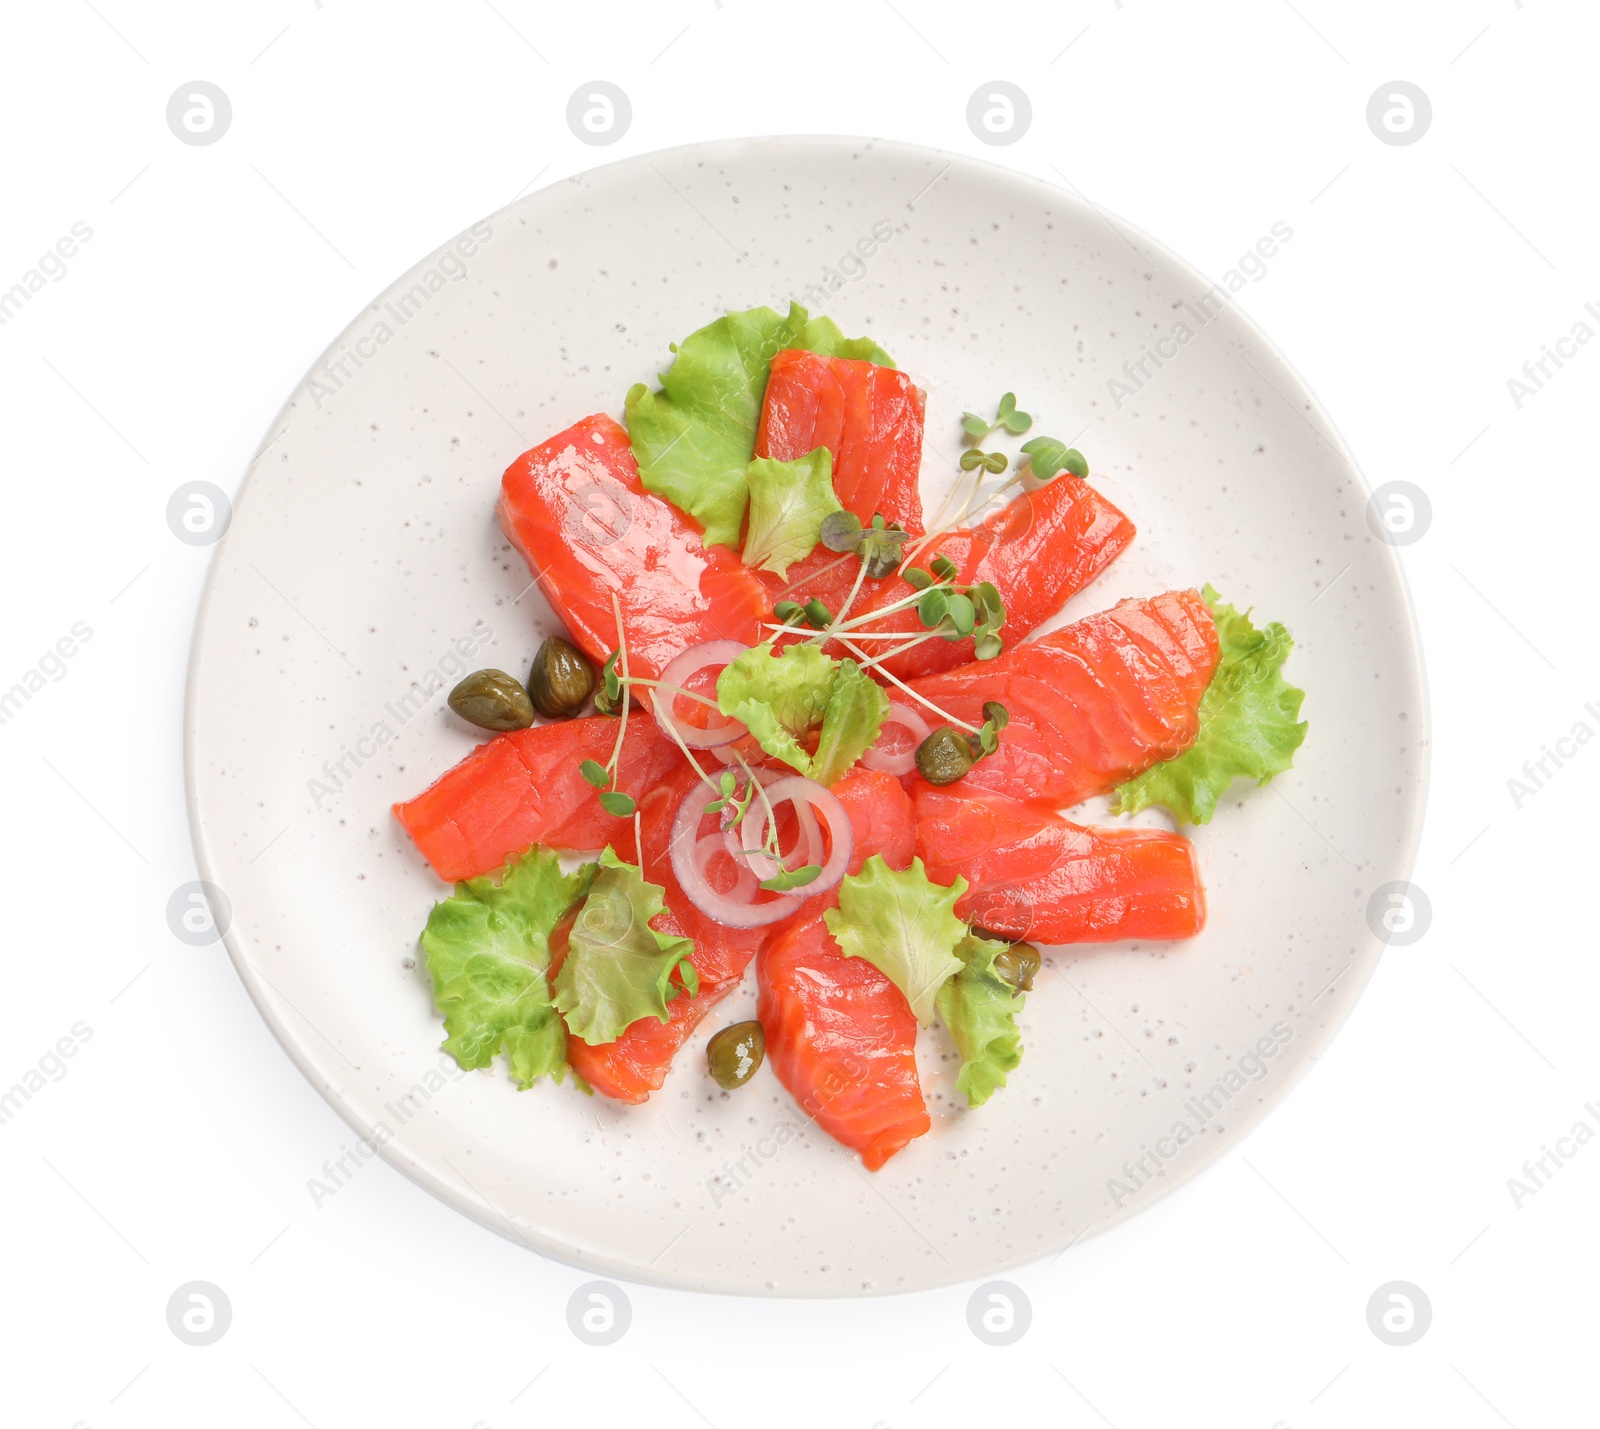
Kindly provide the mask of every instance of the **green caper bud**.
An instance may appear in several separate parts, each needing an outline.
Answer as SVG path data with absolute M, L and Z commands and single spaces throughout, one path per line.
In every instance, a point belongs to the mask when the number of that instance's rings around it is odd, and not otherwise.
M 724 1090 L 734 1090 L 746 1084 L 763 1063 L 765 1051 L 764 1029 L 759 1021 L 750 1020 L 729 1025 L 712 1036 L 707 1043 L 707 1059 L 710 1075 Z
M 966 738 L 948 725 L 935 730 L 919 745 L 914 757 L 918 770 L 930 784 L 947 785 L 963 777 L 972 767 L 974 756 Z
M 576 715 L 594 690 L 596 677 L 594 667 L 576 647 L 560 636 L 550 636 L 542 643 L 534 658 L 527 686 L 533 709 L 548 719 L 565 719 Z
M 484 669 L 468 675 L 448 695 L 448 704 L 455 713 L 470 724 L 493 731 L 507 731 L 527 728 L 533 723 L 534 709 L 526 691 L 511 675 L 497 669 Z
M 1020 993 L 1032 991 L 1034 978 L 1041 966 L 1041 958 L 1037 949 L 1030 943 L 1018 941 L 996 955 L 993 966 L 996 973 Z

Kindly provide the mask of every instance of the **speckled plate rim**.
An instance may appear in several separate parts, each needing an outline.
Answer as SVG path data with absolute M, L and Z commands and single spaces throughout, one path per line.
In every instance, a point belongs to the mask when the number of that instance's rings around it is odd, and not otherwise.
M 910 1288 L 880 1287 L 846 1298 L 827 1291 L 781 1290 L 715 1284 L 588 1252 L 550 1235 L 525 1235 L 485 1200 L 468 1194 L 390 1139 L 374 1137 L 378 1125 L 360 1115 L 322 1072 L 305 1039 L 295 1032 L 274 1004 L 266 977 L 251 964 L 235 927 L 228 928 L 222 941 L 253 1003 L 288 1056 L 341 1118 L 394 1168 L 435 1197 L 508 1240 L 577 1269 L 662 1288 L 773 1299 L 836 1299 L 918 1293 L 966 1282 L 967 1276 L 933 1276 Z M 490 223 L 536 207 L 564 183 L 645 169 L 657 160 L 691 158 L 714 161 L 722 154 L 766 144 L 788 151 L 811 145 L 843 160 L 860 148 L 977 171 L 1111 225 L 1203 288 L 1209 284 L 1199 270 L 1147 233 L 1078 194 L 1028 174 L 955 152 L 893 140 L 836 135 L 776 135 L 712 140 L 635 155 L 589 169 L 530 193 L 488 216 Z M 1063 1246 L 995 1260 L 991 1272 L 1013 1271 L 1035 1263 L 1127 1220 L 1167 1197 L 1228 1154 L 1291 1094 L 1343 1027 L 1375 973 L 1385 947 L 1375 939 L 1348 966 L 1344 1002 L 1311 1038 L 1310 1047 L 1273 1091 L 1236 1122 L 1231 1146 L 1166 1175 L 1133 1210 L 1107 1213 Z M 1386 545 L 1385 554 L 1405 611 L 1411 672 L 1415 676 L 1421 721 L 1419 770 L 1404 805 L 1405 836 L 1393 877 L 1410 878 L 1422 835 L 1431 771 L 1431 702 L 1415 604 L 1398 550 Z M 202 641 L 227 537 L 213 549 L 197 611 L 186 674 L 183 736 L 186 809 L 198 870 L 205 881 L 217 880 L 199 800 L 195 708 L 203 658 Z M 250 461 L 233 499 L 237 513 L 259 460 L 284 432 L 312 375 L 354 338 L 368 309 L 411 285 L 429 264 L 436 247 L 376 295 L 328 344 L 290 391 Z M 1333 420 L 1302 377 L 1250 316 L 1235 305 L 1230 314 L 1259 345 L 1259 354 L 1277 367 L 1282 386 L 1301 397 L 1359 493 L 1370 499 L 1372 489 Z

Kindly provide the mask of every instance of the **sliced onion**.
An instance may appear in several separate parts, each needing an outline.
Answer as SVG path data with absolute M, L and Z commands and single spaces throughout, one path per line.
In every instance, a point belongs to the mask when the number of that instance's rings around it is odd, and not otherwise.
M 742 824 L 737 828 L 727 828 L 723 835 L 727 849 L 745 866 L 752 868 L 760 881 L 771 878 L 779 871 L 775 862 L 761 855 L 748 858 L 743 840 L 743 830 L 761 797 L 757 794 Z M 810 863 L 822 863 L 822 845 L 820 831 L 810 804 L 797 802 L 795 809 L 801 835 L 805 842 L 805 855 L 795 867 Z M 756 766 L 752 771 L 765 790 L 782 779 L 791 777 L 766 767 Z
M 656 687 L 650 702 L 655 719 L 668 737 L 677 736 L 687 746 L 697 749 L 712 749 L 732 742 L 748 732 L 744 723 L 734 720 L 708 728 L 687 724 L 671 714 L 678 691 Z M 689 679 L 703 668 L 713 665 L 726 665 L 752 647 L 735 640 L 719 640 L 700 644 L 685 650 L 665 667 L 659 678 L 660 684 L 687 688 Z
M 670 836 L 669 855 L 674 874 L 686 895 L 702 913 L 724 926 L 743 929 L 765 926 L 790 915 L 794 910 L 794 903 L 782 897 L 773 897 L 763 902 L 752 901 L 759 891 L 753 884 L 747 885 L 742 876 L 733 893 L 724 895 L 712 887 L 704 872 L 705 862 L 696 855 L 708 839 L 721 842 L 717 834 L 702 836 L 697 832 L 704 815 L 706 792 L 703 785 L 697 784 L 686 795 L 674 819 Z M 747 897 L 739 897 L 748 886 L 752 890 Z
M 798 776 L 790 776 L 774 781 L 766 790 L 766 800 L 752 805 L 741 826 L 743 847 L 752 856 L 747 861 L 753 865 L 758 878 L 772 878 L 778 871 L 771 861 L 761 855 L 768 819 L 767 806 L 792 801 L 804 832 L 806 819 L 814 809 L 828 827 L 832 850 L 817 879 L 808 884 L 784 891 L 784 896 L 803 898 L 829 890 L 842 880 L 853 850 L 853 829 L 844 806 L 826 787 L 816 781 Z M 820 862 L 820 847 L 808 861 Z
M 861 756 L 860 761 L 867 769 L 900 776 L 910 773 L 914 767 L 916 748 L 929 736 L 930 728 L 925 719 L 915 710 L 903 703 L 891 702 L 888 715 L 885 720 L 878 741 Z M 910 747 L 902 753 L 891 754 L 879 749 L 883 732 L 897 723 L 910 731 L 913 737 Z

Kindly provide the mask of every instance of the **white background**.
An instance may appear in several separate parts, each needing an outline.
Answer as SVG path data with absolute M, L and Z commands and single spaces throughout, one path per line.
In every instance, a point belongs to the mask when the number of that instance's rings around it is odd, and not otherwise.
M 1077 1427 L 1593 1423 L 1597 1143 L 1517 1207 L 1505 1183 L 1600 1103 L 1589 813 L 1600 749 L 1588 744 L 1518 809 L 1506 781 L 1580 719 L 1600 733 L 1593 590 L 1596 350 L 1585 349 L 1519 410 L 1506 381 L 1597 307 L 1594 76 L 1600 17 L 1580 3 L 1078 0 L 1053 5 L 698 0 L 614 6 L 290 0 L 229 6 L 62 0 L 7 9 L 0 107 L 6 139 L 0 290 L 81 220 L 94 236 L 0 333 L 0 457 L 10 538 L 0 570 L 0 687 L 9 687 L 79 620 L 94 636 L 0 732 L 10 897 L 0 1018 L 0 1087 L 18 1078 L 78 1022 L 93 1035 L 0 1132 L 5 1245 L 0 1418 L 25 1426 L 349 1425 L 506 1426 L 546 1423 L 944 1425 L 1040 1420 Z M 1239 300 L 1300 368 L 1375 484 L 1408 479 L 1430 494 L 1433 524 L 1404 554 L 1428 659 L 1435 736 L 1429 815 L 1416 877 L 1434 907 L 1428 935 L 1390 953 L 1329 1055 L 1266 1123 L 1198 1181 L 1107 1235 L 1012 1276 L 1034 1307 L 1030 1332 L 1004 1350 L 980 1344 L 966 1326 L 967 1288 L 856 1303 L 736 1301 L 629 1287 L 634 1323 L 615 1347 L 582 1346 L 566 1328 L 566 1299 L 583 1279 L 451 1213 L 377 1160 L 319 1209 L 305 1185 L 352 1137 L 272 1040 L 219 947 L 188 948 L 167 931 L 167 897 L 195 874 L 182 807 L 181 700 L 190 630 L 209 555 L 172 538 L 164 507 L 178 484 L 204 478 L 232 491 L 284 396 L 351 314 L 425 252 L 517 195 L 612 158 L 710 137 L 819 131 L 882 135 L 986 157 L 1082 191 L 1218 277 L 1279 220 L 1296 235 Z M 1033 127 L 1011 147 L 981 145 L 964 121 L 973 89 L 1003 77 L 1032 97 Z M 633 126 L 610 148 L 581 145 L 564 122 L 568 95 L 600 77 L 631 96 Z M 234 122 L 213 147 L 180 145 L 164 122 L 168 96 L 197 77 L 228 92 Z M 1432 97 L 1432 129 L 1407 148 L 1378 143 L 1364 119 L 1369 95 L 1400 78 Z M 197 1349 L 168 1330 L 167 1298 L 191 1279 L 222 1286 L 234 1310 L 226 1336 Z M 1395 1349 L 1368 1330 L 1367 1298 L 1391 1279 L 1422 1287 L 1434 1319 L 1419 1343 Z

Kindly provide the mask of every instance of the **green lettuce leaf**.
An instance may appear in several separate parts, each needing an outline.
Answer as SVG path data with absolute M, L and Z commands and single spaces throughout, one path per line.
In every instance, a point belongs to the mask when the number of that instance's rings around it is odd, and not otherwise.
M 648 923 L 665 908 L 662 887 L 645 881 L 638 867 L 620 861 L 609 847 L 602 852 L 588 895 L 571 929 L 568 953 L 554 981 L 554 1007 L 564 1015 L 568 1030 L 592 1046 L 613 1042 L 630 1024 L 651 1015 L 664 1023 L 669 1017 L 667 1003 L 677 990 L 670 985 L 671 974 L 693 951 L 692 940 L 658 933 Z
M 939 988 L 936 1001 L 939 1015 L 951 1034 L 962 1060 L 956 1083 L 972 1108 L 983 1104 L 995 1090 L 1006 1085 L 1007 1073 L 1021 1064 L 1022 1046 L 1015 1019 L 1025 999 L 994 970 L 994 959 L 1008 944 L 969 934 L 954 950 L 962 968 Z
M 802 736 L 821 720 L 834 682 L 837 662 L 823 652 L 821 646 L 811 643 L 790 644 L 777 651 L 770 640 L 745 651 L 728 664 L 718 677 L 716 690 L 719 709 L 725 715 L 747 722 L 745 713 L 758 714 L 757 706 L 764 706 L 769 723 L 793 736 Z
M 1258 631 L 1245 613 L 1224 602 L 1209 584 L 1201 592 L 1215 619 L 1221 651 L 1219 665 L 1199 704 L 1199 731 L 1194 745 L 1175 758 L 1156 765 L 1116 789 L 1112 812 L 1130 814 L 1155 803 L 1166 807 L 1182 821 L 1199 825 L 1211 821 L 1219 798 L 1237 776 L 1254 779 L 1259 786 L 1291 767 L 1293 755 L 1305 738 L 1308 725 L 1297 720 L 1305 692 L 1286 683 L 1281 669 L 1294 645 L 1288 630 L 1276 621 Z
M 885 690 L 862 671 L 853 659 L 840 660 L 824 712 L 816 753 L 808 759 L 808 768 L 801 771 L 824 785 L 831 785 L 844 775 L 875 742 L 890 711 L 890 703 Z
M 546 975 L 550 960 L 549 934 L 588 888 L 595 868 L 589 864 L 571 875 L 562 872 L 555 854 L 537 846 L 508 865 L 499 884 L 485 876 L 458 884 L 453 895 L 435 905 L 420 939 L 448 1036 L 443 1045 L 463 1069 L 485 1068 L 503 1050 L 513 1079 L 524 1090 L 543 1074 L 562 1080 L 567 1067 L 565 1030 L 552 1004 Z
M 825 923 L 846 956 L 864 957 L 882 972 L 904 993 L 918 1022 L 926 1026 L 933 1019 L 938 991 L 964 965 L 954 952 L 970 930 L 953 912 L 955 903 L 967 891 L 967 881 L 958 876 L 950 888 L 935 884 L 927 878 L 921 858 L 914 858 L 908 871 L 892 871 L 878 854 L 868 858 L 858 874 L 846 876 L 840 886 L 838 906 L 824 913 Z
M 738 656 L 718 677 L 717 694 L 720 712 L 745 724 L 766 752 L 810 778 L 827 785 L 839 779 L 874 742 L 889 711 L 888 695 L 851 660 L 834 660 L 813 643 L 791 644 L 776 651 L 769 641 Z M 820 725 L 816 754 L 807 752 L 800 740 Z
M 674 363 L 661 375 L 659 392 L 637 383 L 625 399 L 625 419 L 643 485 L 691 515 L 704 528 L 704 544 L 737 547 L 748 494 L 747 469 L 752 457 L 771 358 L 786 347 L 894 366 L 892 359 L 868 338 L 846 339 L 830 318 L 810 319 L 805 309 L 793 303 L 785 317 L 766 307 L 728 314 L 687 337 L 677 348 Z
M 781 579 L 786 579 L 789 565 L 809 554 L 819 544 L 823 519 L 832 512 L 843 510 L 832 484 L 832 457 L 827 447 L 819 447 L 794 462 L 757 458 L 746 468 L 749 493 L 748 518 L 742 556 L 744 564 L 775 573 Z

